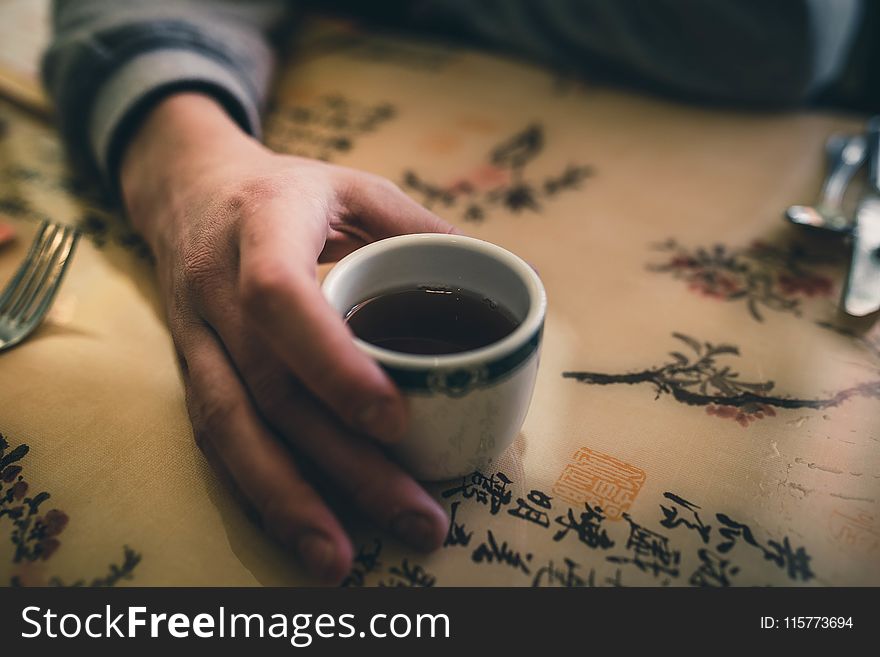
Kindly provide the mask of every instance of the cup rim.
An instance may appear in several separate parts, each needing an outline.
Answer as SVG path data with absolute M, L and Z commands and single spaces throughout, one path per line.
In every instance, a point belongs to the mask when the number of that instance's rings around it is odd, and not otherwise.
M 365 260 L 378 254 L 425 244 L 459 247 L 485 255 L 504 264 L 517 275 L 526 288 L 529 300 L 528 312 L 513 332 L 496 342 L 478 349 L 453 354 L 435 355 L 408 354 L 381 348 L 355 337 L 354 341 L 363 351 L 384 365 L 404 370 L 445 369 L 465 368 L 504 358 L 528 342 L 542 327 L 546 310 L 546 291 L 535 269 L 518 256 L 496 244 L 468 236 L 440 233 L 420 233 L 396 236 L 376 241 L 359 248 L 340 260 L 325 277 L 322 287 L 325 297 L 332 299 L 340 283 L 349 271 Z

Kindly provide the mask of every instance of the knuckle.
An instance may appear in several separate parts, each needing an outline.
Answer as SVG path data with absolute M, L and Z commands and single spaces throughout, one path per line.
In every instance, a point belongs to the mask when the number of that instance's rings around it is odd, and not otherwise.
M 200 416 L 204 426 L 210 430 L 217 431 L 227 428 L 237 409 L 234 404 L 215 399 L 201 403 L 200 412 Z
M 283 543 L 292 543 L 295 536 L 301 532 L 303 522 L 293 507 L 289 498 L 278 490 L 273 489 L 265 494 L 256 504 L 257 509 L 265 528 Z
M 258 315 L 275 305 L 278 300 L 288 296 L 294 292 L 294 278 L 288 264 L 275 261 L 268 260 L 242 270 L 241 275 L 240 287 L 242 303 L 246 309 Z
M 310 388 L 318 393 L 337 415 L 351 425 L 356 425 L 357 415 L 367 402 L 375 397 L 371 391 L 366 391 L 354 382 L 346 370 L 332 363 L 328 363 L 323 367 L 312 367 L 308 373 L 308 380 Z
M 289 392 L 278 376 L 256 376 L 251 378 L 248 386 L 255 401 L 262 414 L 271 421 L 278 422 L 286 411 L 289 399 Z
M 398 501 L 390 493 L 395 479 L 386 472 L 370 472 L 368 468 L 364 468 L 361 475 L 353 480 L 351 493 L 353 498 L 363 507 L 373 509 L 383 509 L 392 508 Z
M 371 185 L 378 191 L 394 194 L 398 193 L 402 193 L 402 191 L 396 183 L 385 177 L 375 174 L 368 174 L 368 179 Z
M 383 197 L 394 194 L 404 194 L 398 185 L 386 177 L 366 171 L 352 171 L 346 176 L 342 177 L 337 188 L 340 197 L 346 205 L 357 205 L 362 198 L 364 194 Z
M 237 183 L 221 197 L 221 207 L 225 212 L 242 216 L 250 215 L 264 204 L 273 201 L 283 194 L 284 186 L 283 182 L 278 175 L 260 175 Z
M 197 294 L 210 293 L 216 282 L 214 259 L 209 249 L 202 249 L 188 249 L 183 253 L 180 266 L 184 290 L 175 293 L 182 296 L 186 296 L 186 291 L 191 291 Z
M 282 170 L 254 177 L 236 183 L 227 191 L 220 195 L 220 206 L 222 212 L 234 214 L 244 221 L 248 221 L 256 217 L 267 206 L 285 199 L 295 190 L 296 198 L 307 206 L 312 206 L 316 214 L 327 210 L 333 194 L 329 178 L 322 172 L 305 168 L 294 170 Z
M 209 398 L 199 397 L 191 391 L 188 391 L 188 403 L 196 444 L 204 453 L 206 445 L 221 446 L 231 434 L 230 425 L 233 418 L 240 408 L 235 403 L 217 398 Z

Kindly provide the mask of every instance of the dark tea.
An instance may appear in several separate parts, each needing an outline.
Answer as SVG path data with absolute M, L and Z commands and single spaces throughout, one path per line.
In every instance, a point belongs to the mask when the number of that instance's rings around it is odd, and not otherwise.
M 498 341 L 513 332 L 518 324 L 511 313 L 490 299 L 464 289 L 422 286 L 415 288 L 392 291 L 365 300 L 351 308 L 345 318 L 355 335 L 362 340 L 384 349 L 412 354 L 427 355 L 453 354 L 481 348 Z

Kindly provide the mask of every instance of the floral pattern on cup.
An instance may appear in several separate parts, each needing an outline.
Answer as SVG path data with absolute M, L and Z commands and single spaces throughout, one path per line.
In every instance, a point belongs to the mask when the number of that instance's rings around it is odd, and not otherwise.
M 433 393 L 445 394 L 451 397 L 461 397 L 467 394 L 473 389 L 486 385 L 489 377 L 489 369 L 483 365 L 469 368 L 461 368 L 445 371 L 432 371 L 427 374 L 427 387 Z

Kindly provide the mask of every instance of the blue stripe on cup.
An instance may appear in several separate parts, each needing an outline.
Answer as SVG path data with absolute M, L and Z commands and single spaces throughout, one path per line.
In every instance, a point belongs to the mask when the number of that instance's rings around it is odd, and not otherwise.
M 540 344 L 543 328 L 543 322 L 534 335 L 519 348 L 507 355 L 492 362 L 463 368 L 445 369 L 428 368 L 416 370 L 397 368 L 382 364 L 382 366 L 399 388 L 405 392 L 428 394 L 444 394 L 450 397 L 463 397 L 473 390 L 493 385 L 508 376 L 529 359 L 535 352 Z

